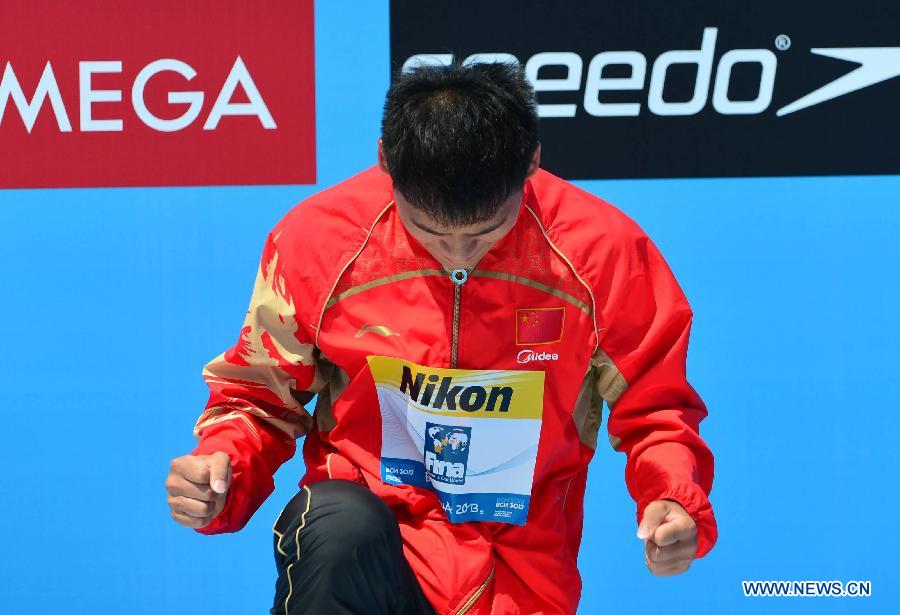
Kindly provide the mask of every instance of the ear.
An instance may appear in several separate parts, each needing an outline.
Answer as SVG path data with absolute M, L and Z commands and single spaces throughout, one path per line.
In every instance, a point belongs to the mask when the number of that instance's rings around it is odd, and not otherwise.
M 541 145 L 539 141 L 538 143 L 527 171 L 526 179 L 532 176 L 537 171 L 540 166 L 540 161 Z
M 380 137 L 377 142 L 377 151 L 378 165 L 381 170 L 386 174 L 390 174 L 385 158 L 383 148 L 383 141 Z

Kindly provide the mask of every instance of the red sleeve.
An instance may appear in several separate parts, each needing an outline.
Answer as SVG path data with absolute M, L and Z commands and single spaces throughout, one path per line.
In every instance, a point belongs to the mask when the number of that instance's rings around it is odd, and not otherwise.
M 281 465 L 296 453 L 296 438 L 308 433 L 312 420 L 300 401 L 309 401 L 320 384 L 316 370 L 314 346 L 296 315 L 294 300 L 285 278 L 284 264 L 280 262 L 274 236 L 270 233 L 266 241 L 246 317 L 236 344 L 206 364 L 202 375 L 210 391 L 206 407 L 197 420 L 193 432 L 198 441 L 193 455 L 209 454 L 221 450 L 229 455 L 232 467 L 232 480 L 223 510 L 207 525 L 195 530 L 203 535 L 240 531 L 274 489 L 273 475 Z
M 637 504 L 637 519 L 639 523 L 646 505 L 657 499 L 675 500 L 691 515 L 698 528 L 698 559 L 709 552 L 717 540 L 717 526 L 709 498 L 714 476 L 714 457 L 699 433 L 699 424 L 708 415 L 705 404 L 686 379 L 686 360 L 693 313 L 681 289 L 659 251 L 647 236 L 639 236 L 627 252 L 623 266 L 626 273 L 619 284 L 611 289 L 604 310 L 599 355 L 601 393 L 610 408 L 608 424 L 609 439 L 614 449 L 627 455 L 625 478 L 628 491 Z

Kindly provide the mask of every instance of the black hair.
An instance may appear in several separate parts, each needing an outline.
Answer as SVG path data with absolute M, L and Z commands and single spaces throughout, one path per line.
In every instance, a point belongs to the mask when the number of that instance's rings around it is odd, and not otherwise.
M 494 216 L 505 199 L 523 186 L 531 159 L 538 144 L 538 116 L 534 91 L 520 63 L 504 62 L 462 64 L 456 60 L 449 65 L 418 65 L 397 74 L 387 94 L 382 122 L 383 153 L 395 189 L 414 206 L 448 227 L 476 224 Z

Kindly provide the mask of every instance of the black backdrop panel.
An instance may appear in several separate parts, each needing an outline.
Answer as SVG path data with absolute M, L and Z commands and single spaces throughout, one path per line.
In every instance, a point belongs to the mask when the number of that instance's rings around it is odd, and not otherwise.
M 417 54 L 445 54 L 463 58 L 482 53 L 509 53 L 532 70 L 540 106 L 543 167 L 566 178 L 633 178 L 880 174 L 900 174 L 900 1 L 869 2 L 779 2 L 665 1 L 573 2 L 524 0 L 391 0 L 391 58 L 394 71 Z

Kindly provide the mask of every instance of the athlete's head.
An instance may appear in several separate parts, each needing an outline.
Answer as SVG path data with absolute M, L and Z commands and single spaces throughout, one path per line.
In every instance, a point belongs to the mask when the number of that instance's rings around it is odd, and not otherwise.
M 379 166 L 392 177 L 397 208 L 407 230 L 448 268 L 471 267 L 514 226 L 520 208 L 525 180 L 536 171 L 540 163 L 540 145 L 538 141 L 538 118 L 534 92 L 520 65 L 509 63 L 474 63 L 466 65 L 456 62 L 448 66 L 420 65 L 397 75 L 387 94 L 378 149 Z

